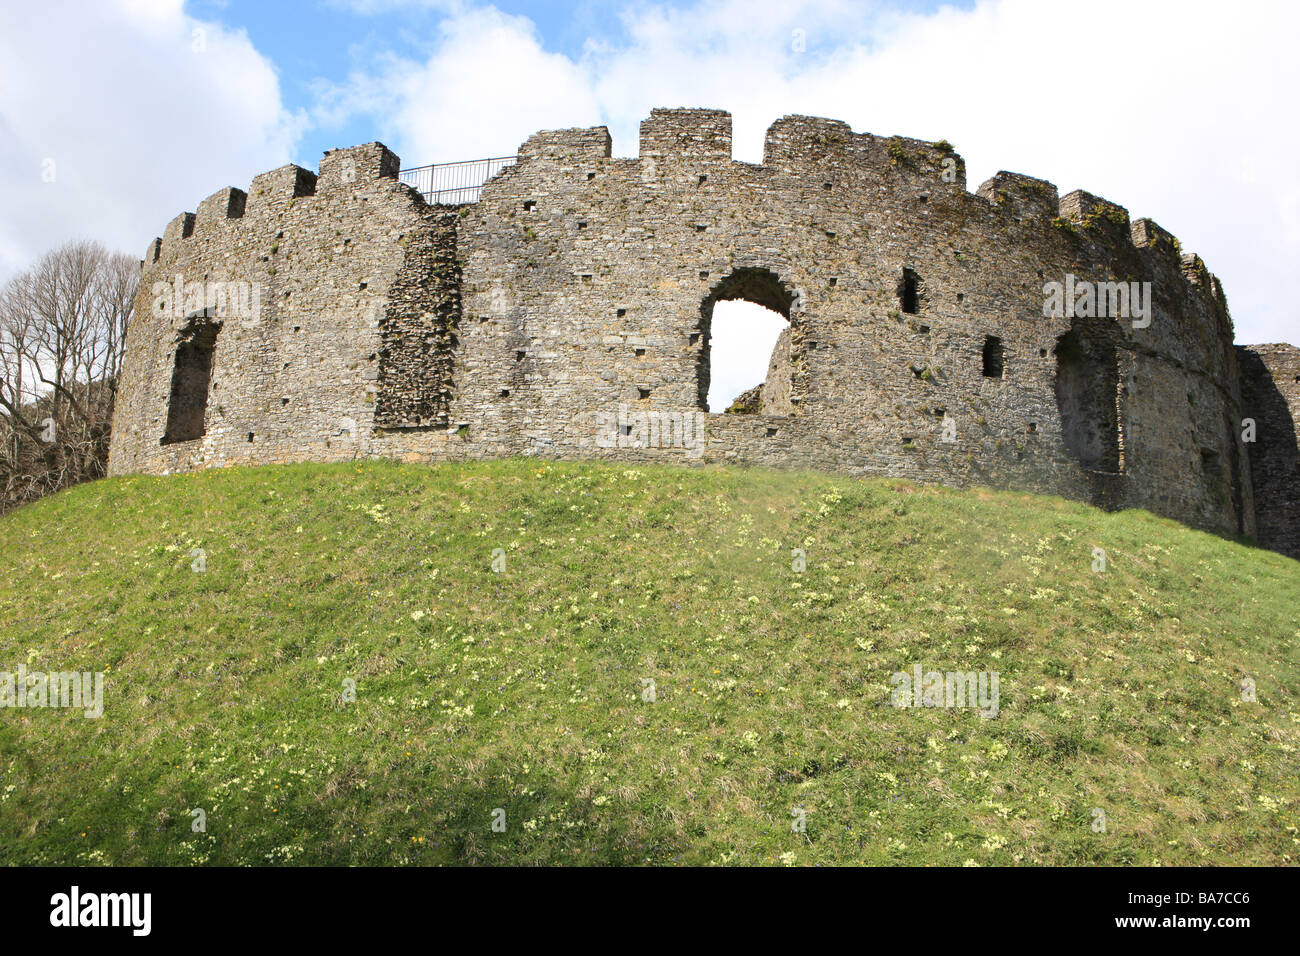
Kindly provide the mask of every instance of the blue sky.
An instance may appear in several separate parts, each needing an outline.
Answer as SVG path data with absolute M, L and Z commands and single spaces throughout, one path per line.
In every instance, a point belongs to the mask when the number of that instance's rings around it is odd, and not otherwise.
M 311 115 L 318 104 L 322 85 L 345 86 L 351 72 L 369 70 L 377 57 L 394 54 L 416 60 L 435 51 L 442 26 L 472 4 L 405 2 L 294 2 L 290 0 L 194 0 L 185 6 L 196 20 L 217 22 L 246 33 L 253 46 L 273 63 L 280 82 L 280 93 L 286 110 Z M 505 0 L 490 5 L 504 14 L 530 21 L 541 48 L 580 62 L 592 44 L 616 48 L 633 42 L 625 23 L 626 14 L 660 8 L 687 13 L 697 4 L 577 0 L 573 2 L 530 2 L 526 0 Z M 374 140 L 393 142 L 400 138 L 385 114 L 368 112 L 353 114 L 335 123 L 315 115 L 294 148 L 293 161 L 312 169 L 325 149 Z M 870 8 L 928 14 L 943 6 L 968 10 L 974 2 L 892 1 L 860 4 L 864 12 Z M 837 48 L 837 35 L 831 32 L 804 32 L 804 48 L 810 60 L 832 56 Z M 408 166 L 473 157 L 449 155 L 409 157 Z M 502 142 L 494 152 L 510 153 L 518 143 Z M 484 61 L 480 69 L 492 72 L 494 64 Z
M 949 4 L 843 0 L 577 0 L 567 3 L 467 0 L 46 0 L 0 7 L 0 281 L 68 239 L 94 238 L 138 256 L 169 220 L 225 185 L 244 188 L 256 174 L 291 161 L 315 170 L 323 150 L 379 139 L 411 166 L 510 153 L 537 129 L 607 125 L 618 156 L 636 156 L 638 123 L 657 105 L 724 108 L 734 115 L 734 158 L 758 163 L 765 127 L 785 113 L 841 118 L 859 132 L 949 140 L 966 160 L 970 190 L 1003 168 L 1048 179 L 1061 190 L 1085 189 L 1161 223 L 1223 279 L 1240 342 L 1300 340 L 1300 304 L 1286 293 L 1300 257 L 1300 187 L 1291 160 L 1300 150 L 1293 98 L 1300 85 L 1300 3 L 1239 0 L 1230 7 L 1206 0 L 977 0 Z
M 280 77 L 282 97 L 287 110 L 310 112 L 315 104 L 320 83 L 344 84 L 351 69 L 365 69 L 375 54 L 391 51 L 412 57 L 428 54 L 448 13 L 442 8 L 417 4 L 397 5 L 368 14 L 346 4 L 256 0 L 199 0 L 186 6 L 198 19 L 216 21 L 246 32 L 252 44 L 273 62 Z M 620 31 L 619 7 L 614 4 L 583 0 L 571 3 L 495 2 L 497 10 L 531 19 L 544 48 L 578 59 L 589 38 L 617 36 Z M 382 115 L 360 114 L 341 123 L 307 128 L 295 151 L 294 161 L 312 168 L 324 149 L 393 137 Z M 501 151 L 508 154 L 516 144 L 502 143 Z M 447 160 L 454 157 L 427 157 L 428 162 Z M 426 157 L 413 158 L 412 164 L 425 164 Z M 483 63 L 483 70 L 493 69 L 490 63 Z

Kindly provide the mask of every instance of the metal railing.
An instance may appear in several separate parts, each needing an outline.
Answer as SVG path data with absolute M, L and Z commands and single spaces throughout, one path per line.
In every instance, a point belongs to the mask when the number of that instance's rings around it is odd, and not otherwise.
M 484 184 L 502 169 L 515 163 L 518 156 L 508 156 L 432 165 L 402 170 L 398 173 L 400 181 L 414 188 L 421 193 L 427 202 L 451 205 L 477 202 Z

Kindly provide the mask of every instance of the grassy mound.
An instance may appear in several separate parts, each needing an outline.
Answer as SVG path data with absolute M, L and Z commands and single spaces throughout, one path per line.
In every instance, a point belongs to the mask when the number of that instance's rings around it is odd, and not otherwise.
M 432 467 L 380 463 L 233 469 L 175 477 L 111 479 L 76 488 L 0 519 L 0 671 L 103 671 L 103 717 L 62 709 L 0 709 L 0 862 L 133 864 L 654 863 L 1092 864 L 1291 863 L 1298 857 L 1300 564 L 1135 511 L 1112 515 L 1060 499 L 765 471 L 518 462 Z M 891 675 L 914 669 L 998 673 L 999 715 L 986 719 L 972 708 L 894 707 Z M 1106 549 L 1106 571 L 1094 572 L 1094 547 Z

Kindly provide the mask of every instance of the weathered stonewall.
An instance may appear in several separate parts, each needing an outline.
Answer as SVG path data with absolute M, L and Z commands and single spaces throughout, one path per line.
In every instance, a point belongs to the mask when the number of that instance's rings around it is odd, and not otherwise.
M 520 147 L 519 160 L 489 181 L 477 203 L 428 205 L 417 191 L 399 182 L 399 158 L 378 143 L 326 153 L 318 175 L 291 165 L 256 177 L 247 193 L 228 187 L 205 200 L 149 245 L 116 408 L 109 471 L 165 473 L 212 466 L 383 457 L 414 462 L 533 455 L 622 461 L 735 462 L 1043 491 L 1108 507 L 1141 507 L 1215 532 L 1256 536 L 1266 546 L 1300 556 L 1296 416 L 1300 414 L 1300 353 L 1290 345 L 1235 349 L 1229 309 L 1220 282 L 1150 219 L 1132 222 L 1123 208 L 1083 192 L 1060 197 L 1051 183 L 1004 171 L 968 193 L 963 160 L 947 144 L 855 133 L 843 122 L 792 115 L 775 122 L 760 166 L 731 159 L 731 116 L 711 109 L 656 110 L 641 126 L 640 156 L 611 157 L 606 128 L 538 132 Z M 708 394 L 712 305 L 719 300 L 745 298 L 781 313 L 788 320 L 762 387 L 734 414 L 705 414 L 704 435 L 657 427 L 629 440 L 629 415 L 655 412 L 654 422 L 685 421 L 688 427 Z M 1131 315 L 1117 314 L 1121 287 L 1101 285 L 1102 316 L 1045 314 L 1051 284 L 1124 283 Z

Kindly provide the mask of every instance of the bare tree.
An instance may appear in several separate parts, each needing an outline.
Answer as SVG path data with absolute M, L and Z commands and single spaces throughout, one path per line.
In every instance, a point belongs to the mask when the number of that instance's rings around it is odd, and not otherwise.
M 1 511 L 73 483 L 102 476 L 106 469 L 110 426 L 125 338 L 139 281 L 139 263 L 123 253 L 111 253 L 96 242 L 71 242 L 46 254 L 33 268 L 9 280 L 0 292 L 0 451 Z

